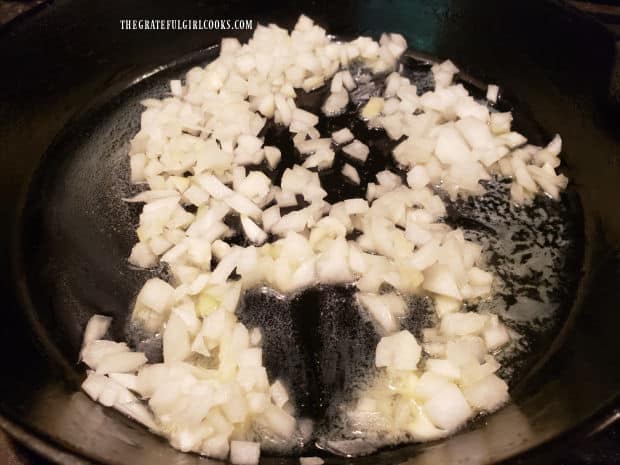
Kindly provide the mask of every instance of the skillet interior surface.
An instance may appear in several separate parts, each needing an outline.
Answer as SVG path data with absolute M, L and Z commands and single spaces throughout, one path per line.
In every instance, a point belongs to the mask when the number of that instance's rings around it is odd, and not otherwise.
M 159 60 L 156 55 L 138 72 L 130 70 L 97 99 L 88 91 L 82 96 L 79 113 L 54 140 L 30 184 L 30 192 L 19 218 L 14 271 L 22 307 L 35 331 L 37 350 L 11 351 L 18 356 L 8 364 L 18 373 L 0 387 L 8 392 L 0 405 L 6 416 L 84 456 L 109 463 L 192 463 L 197 457 L 180 455 L 121 416 L 93 404 L 83 394 L 75 393 L 81 369 L 74 363 L 83 327 L 89 315 L 98 312 L 115 316 L 114 336 L 124 339 L 127 310 L 135 293 L 150 272 L 129 270 L 125 260 L 132 243 L 137 210 L 119 200 L 131 193 L 126 178 L 127 161 L 125 156 L 128 140 L 137 129 L 140 99 L 146 96 L 162 96 L 167 79 L 178 76 L 190 65 L 207 61 L 214 50 L 198 52 L 195 44 L 178 44 L 169 51 L 185 57 L 181 62 Z M 412 44 L 432 53 L 454 50 L 451 58 L 478 77 L 484 71 L 507 90 L 505 101 L 513 107 L 524 132 L 536 143 L 542 143 L 547 135 L 540 128 L 563 133 L 568 174 L 575 181 L 561 208 L 538 225 L 559 240 L 542 245 L 545 250 L 556 248 L 560 262 L 553 262 L 556 284 L 552 312 L 547 308 L 547 321 L 533 330 L 513 322 L 526 336 L 527 346 L 521 350 L 513 385 L 515 404 L 486 419 L 473 424 L 468 430 L 440 444 L 408 446 L 382 452 L 372 457 L 357 459 L 355 463 L 395 463 L 410 459 L 412 464 L 436 459 L 446 463 L 482 463 L 506 457 L 533 446 L 572 427 L 602 407 L 614 394 L 620 384 L 614 377 L 613 344 L 617 344 L 609 326 L 619 317 L 614 315 L 618 256 L 611 253 L 618 237 L 618 221 L 611 204 L 614 186 L 601 184 L 620 177 L 613 169 L 614 141 L 596 121 L 583 120 L 573 107 L 581 96 L 591 106 L 579 108 L 593 113 L 597 95 L 590 95 L 571 82 L 539 83 L 536 77 L 522 77 L 536 86 L 525 95 L 523 83 L 507 77 L 482 60 L 469 62 L 459 58 L 460 44 L 442 45 L 448 37 L 400 23 L 398 18 L 371 22 L 368 17 L 378 5 L 351 5 L 357 14 L 353 24 L 337 24 L 321 10 L 315 17 L 330 30 L 344 34 L 393 30 L 406 32 Z M 310 414 L 328 406 L 338 382 L 314 370 L 300 369 L 309 378 L 295 390 Z M 497 231 L 499 226 L 484 215 L 479 204 L 455 204 L 449 219 L 475 234 L 485 222 Z M 326 296 L 346 298 L 346 289 L 330 289 L 323 293 L 301 296 L 293 307 L 306 308 Z M 17 349 L 25 344 L 18 330 L 29 331 L 16 315 L 11 315 L 7 339 Z M 331 196 L 352 196 L 360 194 L 334 180 L 328 183 Z M 467 16 L 469 10 L 454 4 L 451 9 L 463 15 L 452 20 L 465 30 L 474 19 Z M 305 344 L 311 354 L 299 356 L 298 360 L 321 359 L 321 344 Z M 372 338 L 360 321 L 354 335 L 356 340 Z M 589 80 L 606 70 L 593 67 L 581 73 Z M 298 13 L 292 11 L 276 21 L 289 26 Z M 446 10 L 427 11 L 422 5 L 413 16 L 436 15 Z M 363 176 L 368 178 L 384 166 L 371 164 Z M 335 320 L 325 333 L 336 334 L 343 325 Z M 598 144 L 588 146 L 570 130 L 580 128 L 580 136 Z M 143 76 L 163 63 L 174 63 L 151 76 Z M 547 76 L 555 77 L 556 66 L 568 73 L 561 59 Z M 257 314 L 246 310 L 241 316 L 250 322 Z M 266 458 L 265 463 L 285 463 L 285 458 Z M 265 298 L 252 293 L 250 297 L 255 305 Z M 323 366 L 344 362 L 327 357 Z M 280 141 L 282 135 L 274 131 L 266 136 Z M 33 151 L 29 170 L 39 163 Z M 411 59 L 410 69 L 425 68 Z M 390 149 L 379 144 L 372 148 L 379 152 Z M 276 353 L 271 370 L 283 358 Z M 578 192 L 584 207 L 583 218 L 577 196 Z M 60 4 L 39 14 L 51 14 Z M 565 237 L 556 225 L 566 225 Z M 388 4 L 409 12 L 403 5 Z M 534 61 L 526 71 L 534 73 Z M 573 109 L 573 113 L 562 113 L 560 109 Z M 291 326 L 304 324 L 291 319 Z M 452 33 L 466 34 L 457 27 Z M 52 114 L 46 124 L 54 125 Z

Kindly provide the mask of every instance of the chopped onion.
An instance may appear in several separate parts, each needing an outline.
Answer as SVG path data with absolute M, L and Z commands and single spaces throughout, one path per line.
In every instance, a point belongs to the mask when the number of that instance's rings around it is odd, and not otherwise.
M 497 315 L 491 315 L 482 334 L 487 347 L 491 351 L 495 350 L 509 342 L 510 337 L 506 328 L 498 319 Z
M 103 391 L 107 385 L 107 378 L 103 375 L 98 374 L 91 372 L 84 381 L 81 386 L 82 388 L 91 399 L 97 401 Z
M 300 465 L 322 465 L 325 461 L 318 457 L 300 457 L 299 462 L 300 460 Z
M 510 342 L 510 333 L 497 316 L 463 311 L 468 303 L 491 294 L 495 276 L 484 267 L 481 247 L 444 222 L 447 208 L 434 188 L 441 188 L 451 199 L 484 193 L 483 182 L 493 175 L 511 177 L 512 200 L 525 204 L 541 192 L 557 199 L 568 180 L 557 172 L 562 142 L 558 135 L 545 148 L 527 144 L 526 137 L 512 130 L 512 114 L 492 111 L 453 79 L 459 69 L 449 60 L 431 67 L 435 88 L 418 95 L 418 88 L 394 69 L 407 44 L 400 34 L 383 34 L 378 42 L 367 36 L 338 43 L 309 18 L 301 15 L 292 33 L 273 25 L 257 27 L 249 43 L 223 38 L 219 58 L 170 82 L 170 96 L 144 101 L 140 129 L 130 143 L 131 182 L 145 184 L 146 189 L 127 201 L 144 203 L 129 263 L 145 269 L 164 261 L 170 272 L 170 283 L 156 277 L 146 281 L 136 299 L 132 318 L 148 331 L 163 333 L 163 363 L 149 364 L 144 354 L 131 351 L 126 344 L 102 340 L 110 323 L 108 318 L 95 316 L 87 326 L 80 358 L 92 369 L 82 387 L 92 399 L 122 412 L 167 437 L 175 448 L 241 464 L 258 463 L 261 442 L 273 441 L 285 448 L 311 439 L 312 422 L 295 419 L 296 406 L 280 380 L 270 380 L 263 364 L 261 328 L 248 329 L 234 314 L 245 291 L 263 284 L 283 294 L 326 282 L 357 286 L 359 302 L 383 336 L 376 347 L 377 385 L 369 387 L 347 414 L 362 436 L 359 440 L 329 442 L 335 450 L 371 450 L 363 444 L 370 435 L 428 440 L 446 436 L 477 412 L 498 409 L 508 398 L 508 385 L 495 374 L 500 364 L 489 354 Z M 297 106 L 300 89 L 308 93 L 329 83 L 329 93 L 320 110 L 330 118 L 346 111 L 350 98 L 368 100 L 359 110 L 370 129 L 382 128 L 395 145 L 392 154 L 400 167 L 365 173 L 376 178 L 359 193 L 333 205 L 317 171 L 334 167 L 357 186 L 363 184 L 357 169 L 336 159 L 335 146 L 346 156 L 365 164 L 371 150 L 346 127 L 326 136 L 319 129 L 319 116 Z M 422 347 L 409 331 L 400 331 L 400 321 L 408 313 L 407 296 L 427 292 L 433 300 L 439 323 L 424 329 Z M 261 138 L 269 119 L 285 127 L 303 161 L 277 172 L 283 154 Z M 358 85 L 347 66 L 358 61 L 373 72 L 387 76 L 383 96 L 372 95 L 363 88 L 349 95 Z M 232 244 L 237 232 L 228 215 L 235 215 L 247 240 L 243 246 Z M 496 102 L 500 88 L 489 84 L 486 99 Z M 322 463 L 320 458 L 301 458 L 301 464 Z M 270 168 L 274 183 L 262 170 Z
M 423 165 L 418 165 L 413 168 L 407 175 L 407 182 L 410 187 L 416 189 L 422 188 L 429 184 L 430 178 L 426 170 Z
M 362 109 L 361 114 L 362 118 L 369 120 L 375 117 L 381 113 L 383 109 L 384 103 L 384 99 L 380 97 L 371 97 L 366 104 Z
M 399 370 L 415 370 L 421 355 L 421 349 L 414 337 L 409 331 L 403 330 L 393 335 L 383 337 L 377 346 L 375 362 L 377 367 L 388 367 Z
M 260 245 L 265 242 L 267 238 L 267 234 L 251 220 L 251 219 L 244 215 L 241 215 L 241 223 L 245 234 L 248 239 L 252 242 L 256 244 Z
M 263 211 L 262 216 L 262 222 L 263 228 L 267 231 L 271 231 L 271 228 L 281 219 L 280 213 L 280 209 L 279 205 L 275 205 Z M 296 198 L 295 201 L 296 204 Z
M 280 380 L 276 380 L 271 386 L 270 391 L 272 400 L 276 406 L 281 408 L 288 402 L 289 398 L 288 394 L 286 389 Z
M 341 72 L 342 80 L 344 87 L 349 91 L 355 89 L 356 85 L 354 80 L 349 70 L 345 70 Z
M 343 112 L 349 102 L 349 96 L 346 90 L 342 90 L 335 93 L 331 93 L 326 100 L 322 107 L 322 110 L 325 115 L 329 117 L 337 116 Z
M 332 140 L 337 144 L 344 144 L 353 140 L 355 138 L 354 137 L 351 131 L 347 128 L 344 128 L 339 130 L 332 133 Z
M 487 88 L 486 99 L 493 103 L 497 102 L 497 100 L 499 92 L 499 88 L 498 86 L 493 84 L 489 84 Z
M 225 460 L 228 456 L 229 452 L 229 445 L 228 436 L 222 433 L 218 433 L 208 438 L 202 443 L 200 452 L 205 455 L 212 458 L 221 460 Z
M 424 405 L 424 411 L 433 424 L 439 428 L 449 431 L 453 431 L 471 417 L 473 413 L 471 408 L 459 388 L 453 384 L 448 384 L 434 395 Z
M 487 320 L 487 316 L 471 312 L 465 313 L 451 313 L 444 316 L 441 322 L 441 332 L 447 335 L 451 335 L 462 336 L 472 334 L 479 334 L 483 329 Z
M 490 116 L 490 128 L 494 134 L 501 134 L 510 132 L 512 120 L 512 115 L 509 111 L 505 113 L 492 113 Z
M 108 330 L 111 324 L 112 318 L 101 315 L 93 315 L 89 320 L 84 331 L 82 346 L 82 350 L 86 347 L 92 342 L 96 340 L 102 339 Z
M 232 440 L 230 444 L 230 462 L 237 465 L 258 465 L 260 454 L 260 444 L 255 442 L 241 441 Z
M 384 333 L 390 333 L 398 330 L 398 324 L 395 318 L 396 315 L 402 315 L 402 302 L 398 299 L 394 299 L 388 294 L 380 295 L 369 293 L 358 293 L 357 296 L 361 304 L 369 313 L 374 321 L 377 323 Z
M 368 157 L 369 152 L 369 148 L 363 143 L 358 140 L 354 140 L 354 141 L 347 145 L 342 149 L 344 153 L 364 163 Z
M 265 157 L 271 169 L 275 169 L 279 163 L 281 158 L 281 154 L 280 150 L 276 147 L 272 146 L 265 146 L 264 151 Z
M 163 336 L 163 356 L 165 362 L 179 362 L 188 357 L 191 351 L 190 346 L 190 337 L 188 329 L 184 322 L 176 313 L 172 313 L 166 325 Z
M 508 387 L 505 382 L 494 374 L 491 374 L 474 384 L 468 386 L 464 388 L 463 393 L 470 405 L 477 409 L 487 411 L 494 411 L 508 400 Z
M 295 433 L 296 423 L 295 418 L 284 410 L 273 405 L 268 405 L 264 412 L 256 420 L 263 426 L 282 439 L 290 438 Z
M 423 286 L 428 291 L 458 300 L 462 300 L 462 296 L 454 277 L 449 268 L 445 265 L 435 264 L 425 271 Z
M 118 352 L 106 355 L 97 363 L 96 371 L 98 374 L 117 373 L 130 373 L 136 371 L 148 361 L 143 353 L 133 352 Z
M 158 278 L 151 278 L 145 283 L 137 297 L 137 302 L 138 302 L 148 307 L 156 312 L 161 313 L 168 308 L 171 303 L 174 293 L 174 288 L 169 284 Z
M 342 170 L 342 174 L 346 177 L 350 179 L 353 183 L 359 185 L 361 181 L 358 172 L 354 167 L 349 164 L 345 163 L 345 164 Z

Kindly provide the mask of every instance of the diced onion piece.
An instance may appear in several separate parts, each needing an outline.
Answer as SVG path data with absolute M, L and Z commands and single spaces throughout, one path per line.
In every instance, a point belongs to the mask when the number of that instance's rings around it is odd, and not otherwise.
M 306 159 L 302 166 L 305 168 L 312 168 L 316 167 L 320 169 L 328 168 L 332 166 L 335 156 L 334 150 L 328 149 L 322 149 L 315 152 L 315 153 Z
M 452 381 L 459 380 L 461 376 L 461 372 L 459 367 L 454 364 L 449 360 L 439 359 L 428 359 L 426 362 L 425 369 L 429 371 Z
M 263 228 L 267 231 L 271 231 L 271 228 L 281 219 L 280 212 L 280 207 L 277 205 L 273 205 L 273 206 L 263 211 L 262 216 L 262 222 Z
M 486 122 L 484 122 L 474 117 L 466 117 L 458 120 L 455 125 L 468 144 L 473 149 L 489 149 L 494 147 L 494 141 L 493 136 Z
M 453 298 L 457 300 L 462 300 L 462 296 L 457 284 L 452 273 L 448 267 L 444 265 L 436 264 L 424 272 L 423 288 L 431 292 Z
M 288 402 L 289 398 L 287 390 L 283 384 L 280 380 L 276 380 L 271 386 L 270 391 L 271 397 L 273 401 L 276 406 L 281 408 Z
M 188 357 L 191 351 L 190 346 L 190 337 L 188 329 L 184 322 L 177 314 L 173 312 L 167 322 L 163 335 L 163 355 L 165 363 L 179 362 Z
M 342 90 L 335 93 L 331 93 L 326 100 L 322 107 L 322 110 L 325 115 L 329 117 L 337 116 L 343 112 L 349 102 L 349 96 L 347 90 Z
M 471 417 L 473 412 L 459 388 L 453 384 L 449 384 L 440 390 L 429 400 L 424 405 L 424 411 L 434 425 L 443 430 L 452 431 L 461 425 Z
M 522 135 L 516 132 L 509 132 L 502 134 L 499 136 L 504 143 L 506 145 L 510 148 L 513 149 L 522 145 L 526 143 L 527 139 Z
M 299 232 L 304 230 L 310 218 L 310 211 L 304 209 L 291 212 L 281 217 L 279 221 L 271 228 L 272 233 L 279 235 L 284 235 L 289 231 Z
M 348 244 L 344 238 L 336 238 L 329 243 L 329 245 L 318 258 L 316 264 L 316 271 L 320 282 L 325 283 L 344 283 L 352 281 L 353 277 L 350 269 L 348 265 Z
M 118 353 L 114 353 L 107 355 L 101 359 L 97 366 L 96 371 L 99 374 L 104 374 L 116 372 L 117 373 L 128 373 L 135 372 L 147 362 L 147 360 L 143 352 L 120 352 Z
M 421 165 L 417 165 L 408 173 L 407 178 L 407 182 L 410 187 L 417 189 L 422 188 L 429 184 L 430 178 L 425 168 Z
M 450 60 L 446 60 L 440 64 L 436 64 L 432 66 L 431 70 L 435 80 L 435 84 L 436 88 L 441 88 L 449 86 L 452 82 L 453 77 L 459 70 Z
M 113 408 L 135 420 L 155 432 L 159 432 L 159 429 L 151 413 L 144 404 L 140 403 L 138 399 L 126 389 L 119 386 L 119 391 L 115 402 Z
M 275 169 L 279 163 L 281 158 L 281 151 L 277 147 L 271 146 L 265 146 L 264 151 L 265 157 L 271 169 Z
M 361 181 L 358 172 L 352 165 L 345 163 L 345 164 L 342 170 L 342 174 L 349 179 L 355 184 L 359 185 Z
M 235 192 L 230 195 L 224 198 L 224 200 L 232 209 L 236 211 L 242 215 L 246 215 L 253 218 L 257 218 L 261 216 L 262 211 L 257 205 L 246 197 L 241 194 Z
M 510 132 L 512 120 L 512 115 L 510 112 L 502 113 L 495 112 L 490 114 L 490 128 L 494 134 L 501 134 Z
M 247 394 L 248 407 L 250 412 L 255 414 L 258 413 L 263 413 L 269 405 L 269 397 L 263 393 L 259 393 L 251 392 Z
M 403 330 L 393 335 L 383 337 L 377 346 L 376 352 L 375 363 L 376 367 L 387 367 L 399 370 L 415 370 L 419 361 L 421 354 L 421 349 L 414 337 L 409 331 Z
M 145 283 L 137 297 L 137 301 L 158 313 L 161 313 L 168 308 L 171 303 L 174 293 L 174 288 L 169 284 L 159 278 L 151 278 Z
M 498 98 L 499 92 L 499 88 L 498 86 L 493 84 L 489 84 L 487 88 L 486 99 L 493 103 L 496 103 Z
M 398 89 L 403 81 L 403 79 L 398 72 L 393 72 L 387 77 L 386 82 L 386 87 L 384 92 L 384 96 L 390 98 L 388 97 L 392 97 L 397 94 Z
M 547 146 L 546 148 L 545 148 L 547 152 L 554 156 L 558 156 L 560 153 L 562 149 L 562 140 L 559 134 L 556 134 L 552 140 Z
M 222 183 L 218 178 L 212 175 L 202 175 L 197 177 L 197 180 L 201 187 L 213 197 L 217 199 L 223 199 L 223 198 L 231 195 L 233 191 Z
M 354 136 L 351 131 L 347 128 L 343 128 L 339 130 L 332 133 L 332 140 L 337 144 L 344 144 L 349 142 L 353 140 Z
M 267 235 L 261 228 L 257 226 L 255 222 L 248 217 L 242 214 L 241 219 L 241 223 L 245 234 L 248 239 L 255 244 L 260 245 L 264 243 L 267 239 Z
M 449 386 L 451 383 L 448 379 L 435 373 L 429 371 L 425 371 L 414 386 L 413 389 L 413 394 L 418 400 L 425 401 L 433 397 L 434 395 L 445 387 Z
M 130 255 L 128 259 L 129 263 L 135 266 L 142 268 L 148 268 L 154 266 L 157 262 L 157 255 L 155 255 L 147 244 L 142 242 L 137 242 L 133 247 Z
M 230 444 L 230 462 L 236 465 L 258 465 L 260 454 L 260 443 L 234 440 Z
M 474 312 L 468 312 L 464 313 L 452 313 L 445 315 L 442 319 L 440 327 L 442 333 L 451 336 L 461 336 L 481 333 L 487 321 L 488 317 Z
M 318 116 L 314 114 L 299 108 L 295 108 L 292 113 L 292 121 L 299 121 L 310 127 L 318 125 L 319 120 Z
M 398 328 L 398 324 L 391 309 L 389 300 L 385 296 L 369 293 L 358 293 L 357 296 L 361 304 L 369 313 L 372 318 L 379 326 L 384 333 L 390 333 L 396 331 Z
M 418 408 L 413 421 L 409 426 L 409 431 L 414 439 L 420 441 L 427 441 L 441 438 L 447 435 L 448 432 L 435 427 L 421 408 Z
M 362 109 L 361 114 L 362 118 L 369 120 L 377 116 L 382 112 L 384 103 L 384 99 L 380 97 L 371 97 L 366 104 Z
M 369 154 L 369 150 L 368 146 L 358 140 L 354 140 L 354 141 L 342 148 L 343 152 L 351 157 L 360 161 L 365 162 Z
M 275 197 L 277 205 L 281 208 L 291 207 L 297 205 L 297 200 L 294 192 L 282 191 L 276 193 Z
M 484 360 L 484 357 L 488 350 L 482 338 L 475 336 L 466 336 L 450 339 L 449 339 L 446 345 L 446 358 L 459 367 L 465 367 L 480 363 Z
M 355 82 L 349 70 L 345 70 L 341 72 L 342 80 L 343 84 L 346 89 L 350 91 L 354 89 L 356 86 Z
M 93 341 L 97 340 L 102 339 L 108 330 L 110 326 L 112 321 L 111 317 L 107 317 L 102 315 L 93 315 L 89 320 L 84 331 L 83 341 L 82 348 L 84 348 Z
M 118 343 L 113 341 L 103 340 L 95 340 L 92 341 L 84 347 L 81 353 L 82 361 L 92 369 L 96 369 L 104 358 L 112 354 L 127 352 L 130 350 L 125 343 Z
M 107 376 L 112 380 L 124 387 L 130 390 L 137 392 L 137 375 L 125 373 L 109 373 Z
M 228 436 L 222 433 L 218 433 L 208 438 L 202 443 L 201 447 L 200 452 L 208 457 L 221 460 L 225 460 L 228 456 L 229 452 L 229 445 Z
M 318 457 L 300 457 L 299 462 L 300 460 L 300 465 L 320 465 L 324 464 L 324 460 Z
M 198 207 L 199 207 L 207 203 L 209 199 L 209 194 L 199 187 L 195 185 L 191 185 L 188 189 L 185 190 L 183 195 L 186 200 L 190 203 Z
M 269 405 L 261 415 L 256 420 L 263 426 L 267 428 L 281 438 L 286 439 L 290 438 L 294 434 L 296 426 L 296 422 L 294 417 L 281 408 L 279 408 L 274 405 Z
M 255 348 L 249 348 L 242 351 L 239 356 L 239 367 L 244 368 L 253 367 L 257 367 L 257 368 L 262 366 L 262 349 L 253 347 Z
M 292 119 L 292 112 L 286 101 L 285 97 L 281 94 L 277 94 L 275 97 L 275 106 L 280 116 L 281 122 L 286 126 L 290 126 Z
M 471 406 L 477 409 L 489 412 L 496 410 L 507 401 L 509 396 L 507 384 L 500 378 L 493 374 L 491 374 L 474 384 L 466 386 L 463 390 L 463 394 Z
M 485 328 L 482 334 L 488 350 L 492 351 L 497 349 L 508 343 L 510 341 L 510 337 L 506 328 L 499 320 L 496 315 L 491 315 Z
M 339 72 L 333 76 L 330 86 L 330 91 L 331 93 L 335 93 L 339 92 L 343 90 L 342 74 L 343 73 Z
M 105 376 L 97 373 L 91 372 L 83 382 L 81 387 L 92 400 L 97 401 L 99 397 L 107 385 L 108 380 Z
M 518 157 L 513 156 L 511 159 L 511 164 L 517 183 L 521 185 L 525 189 L 531 192 L 536 192 L 538 189 L 536 184 L 529 173 L 524 162 Z
M 436 240 L 432 240 L 423 245 L 412 254 L 410 261 L 412 266 L 419 270 L 425 270 L 433 265 L 437 262 L 439 253 L 439 245 Z M 440 270 L 440 276 L 435 276 L 435 278 L 439 280 L 435 283 L 431 282 L 427 282 L 427 278 L 425 276 L 425 283 L 431 287 L 438 289 L 445 287 L 439 278 L 442 278 L 443 270 Z M 445 278 L 448 280 L 447 292 L 451 293 L 455 292 L 453 286 L 449 278 Z M 437 293 L 445 295 L 445 291 L 441 293 Z M 426 289 L 435 292 L 433 289 Z M 423 283 L 423 287 L 427 287 Z M 433 273 L 437 273 L 435 270 Z M 459 297 L 457 300 L 461 300 Z
M 471 153 L 469 147 L 457 129 L 451 126 L 443 126 L 438 132 L 437 141 L 435 149 L 435 154 L 439 160 L 444 164 L 450 165 L 463 163 L 471 160 Z
M 171 80 L 170 82 L 170 86 L 171 92 L 174 96 L 178 96 L 182 95 L 183 90 L 182 85 L 180 80 Z
M 366 213 L 369 209 L 368 203 L 365 199 L 357 198 L 353 198 L 344 200 L 344 206 L 345 210 L 348 215 L 354 215 Z

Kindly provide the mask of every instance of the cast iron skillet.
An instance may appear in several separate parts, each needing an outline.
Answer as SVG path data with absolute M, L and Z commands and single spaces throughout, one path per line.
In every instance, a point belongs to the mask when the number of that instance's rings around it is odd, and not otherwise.
M 97 312 L 116 315 L 114 333 L 122 337 L 124 318 L 134 293 L 147 274 L 128 270 L 123 262 L 132 241 L 130 221 L 135 221 L 135 210 L 111 207 L 123 179 L 122 163 L 111 155 L 120 152 L 135 129 L 135 114 L 122 110 L 142 92 L 157 90 L 156 84 L 180 73 L 189 63 L 204 61 L 222 36 L 222 31 L 120 31 L 120 18 L 247 18 L 291 27 L 301 11 L 294 4 L 226 2 L 218 3 L 185 0 L 172 3 L 127 1 L 104 5 L 83 1 L 60 1 L 45 5 L 3 28 L 0 43 L 1 73 L 0 142 L 2 166 L 2 211 L 9 225 L 2 229 L 2 289 L 5 300 L 0 340 L 3 374 L 0 386 L 0 425 L 21 441 L 59 463 L 160 464 L 208 463 L 213 461 L 179 453 L 121 415 L 98 406 L 76 390 L 83 371 L 75 362 L 80 335 L 88 315 Z M 561 301 L 563 312 L 557 326 L 539 342 L 512 387 L 513 404 L 444 441 L 384 450 L 372 456 L 356 459 L 353 463 L 486 463 L 506 460 L 515 463 L 549 463 L 566 438 L 585 438 L 615 419 L 620 382 L 618 329 L 620 216 L 616 207 L 620 186 L 620 167 L 617 123 L 618 81 L 614 42 L 603 28 L 551 2 L 440 1 L 374 1 L 368 2 L 313 2 L 302 9 L 333 33 L 344 36 L 395 31 L 405 33 L 412 48 L 434 57 L 452 57 L 466 73 L 486 82 L 498 82 L 531 138 L 542 138 L 556 131 L 563 134 L 565 171 L 572 180 L 569 203 L 579 224 L 574 233 L 578 243 Z M 263 463 L 296 463 L 296 459 L 267 457 Z M 322 405 L 309 394 L 308 409 Z M 225 31 L 246 39 L 251 32 Z M 347 462 L 334 456 L 329 463 Z M 108 175 L 114 167 L 117 177 Z

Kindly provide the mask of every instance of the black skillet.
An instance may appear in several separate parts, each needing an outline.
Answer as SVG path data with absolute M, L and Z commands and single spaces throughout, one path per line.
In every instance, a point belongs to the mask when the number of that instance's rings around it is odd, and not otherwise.
M 415 53 L 402 62 L 411 73 L 428 71 L 421 56 L 452 58 L 464 71 L 462 78 L 475 94 L 487 82 L 499 83 L 504 91 L 499 109 L 513 109 L 519 129 L 540 144 L 556 131 L 563 134 L 565 170 L 573 182 L 560 205 L 540 200 L 535 207 L 551 213 L 520 236 L 508 237 L 501 233 L 534 212 L 509 210 L 500 200 L 491 198 L 484 205 L 461 203 L 452 206 L 448 220 L 476 235 L 481 230 L 494 232 L 499 244 L 511 243 L 516 249 L 491 257 L 507 269 L 505 279 L 516 283 L 515 295 L 525 292 L 540 320 L 535 328 L 512 321 L 526 335 L 527 349 L 520 352 L 511 377 L 513 403 L 494 415 L 472 422 L 463 432 L 441 442 L 392 448 L 354 461 L 330 456 L 327 463 L 389 464 L 394 463 L 550 463 L 565 441 L 581 440 L 616 419 L 620 388 L 619 331 L 620 267 L 620 217 L 616 205 L 620 192 L 620 169 L 617 110 L 620 83 L 613 39 L 602 27 L 554 3 L 534 1 L 427 1 L 313 2 L 304 6 L 273 2 L 127 2 L 58 1 L 46 4 L 0 30 L 0 96 L 1 206 L 8 225 L 2 231 L 3 320 L 0 326 L 0 425 L 19 440 L 56 462 L 146 465 L 214 462 L 180 453 L 119 414 L 97 405 L 76 390 L 84 369 L 75 363 L 81 332 L 90 313 L 115 315 L 114 336 L 124 337 L 126 313 L 139 285 L 150 273 L 127 269 L 125 259 L 132 242 L 137 210 L 118 201 L 129 192 L 123 150 L 137 128 L 138 100 L 143 95 L 162 95 L 165 80 L 181 75 L 190 65 L 208 61 L 223 34 L 247 38 L 252 31 L 122 31 L 120 20 L 137 18 L 246 18 L 291 27 L 302 10 L 335 34 L 343 37 L 392 31 L 404 33 Z M 346 383 L 368 363 L 367 347 L 372 346 L 373 332 L 347 308 L 349 290 L 338 288 L 303 293 L 281 312 L 287 316 L 279 331 L 296 350 L 278 351 L 283 344 L 271 342 L 267 363 L 271 372 L 296 378 L 295 393 L 307 416 L 326 415 Z M 555 276 L 551 284 L 537 274 L 519 282 L 511 272 L 516 256 L 527 255 L 528 243 L 535 255 L 554 251 L 548 262 Z M 276 326 L 262 317 L 259 309 L 274 305 L 255 292 L 248 296 L 241 317 L 249 323 Z M 365 134 L 376 156 L 363 173 L 366 180 L 386 165 L 380 156 L 389 149 L 379 134 Z M 332 198 L 357 195 L 331 174 L 326 175 Z M 415 331 L 426 311 L 421 304 L 409 324 Z M 263 463 L 296 463 L 294 458 L 265 457 Z M 323 122 L 324 129 L 353 122 L 346 119 Z M 509 292 L 505 295 L 508 314 L 516 312 Z M 284 136 L 271 127 L 273 140 L 284 145 Z M 500 210 L 504 219 L 490 218 L 489 212 Z M 535 302 L 552 302 L 552 313 Z M 306 96 L 309 108 L 318 96 Z M 535 240 L 542 231 L 549 242 Z

